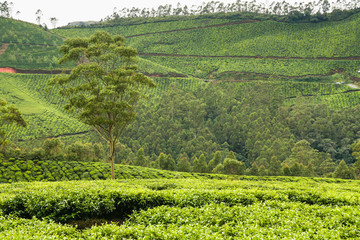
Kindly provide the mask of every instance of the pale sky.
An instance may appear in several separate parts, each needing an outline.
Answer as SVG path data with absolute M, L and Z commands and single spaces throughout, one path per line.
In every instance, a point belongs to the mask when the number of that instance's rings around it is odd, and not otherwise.
M 74 21 L 98 21 L 113 13 L 115 7 L 120 10 L 125 7 L 128 8 L 136 7 L 141 8 L 156 8 L 160 5 L 171 4 L 176 7 L 177 2 L 181 2 L 181 6 L 188 5 L 189 8 L 193 5 L 201 5 L 202 2 L 208 2 L 208 0 L 159 0 L 155 1 L 143 0 L 103 0 L 99 1 L 79 0 L 59 0 L 55 1 L 51 0 L 7 0 L 7 2 L 14 2 L 12 14 L 13 18 L 23 20 L 29 22 L 36 23 L 36 12 L 39 8 L 42 12 L 43 16 L 40 23 L 46 23 L 50 29 L 52 26 L 49 19 L 54 16 L 59 20 L 57 26 L 62 26 Z M 229 3 L 236 2 L 236 0 L 223 0 L 220 2 Z M 263 0 L 263 2 L 270 2 L 270 0 Z M 296 0 L 290 0 L 287 2 L 293 2 Z M 16 14 L 19 10 L 20 14 Z

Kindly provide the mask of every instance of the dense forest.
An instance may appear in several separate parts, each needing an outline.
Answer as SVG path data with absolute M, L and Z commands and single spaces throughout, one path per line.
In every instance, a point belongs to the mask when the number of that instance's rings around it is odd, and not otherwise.
M 337 109 L 328 104 L 311 101 L 308 97 L 289 98 L 279 84 L 265 81 L 241 84 L 235 82 L 220 82 L 204 83 L 193 89 L 182 89 L 174 82 L 161 96 L 145 100 L 138 108 L 136 120 L 125 130 L 118 148 L 116 162 L 128 165 L 135 165 L 170 170 L 190 172 L 261 175 L 316 176 L 333 176 L 345 178 L 356 178 L 359 173 L 359 165 L 360 143 L 358 139 L 360 128 L 359 106 Z M 100 143 L 92 144 L 78 141 L 73 143 L 64 142 L 58 138 L 41 141 L 36 148 L 19 150 L 9 148 L 8 157 L 38 159 L 47 159 L 75 161 L 97 161 L 106 157 L 106 146 Z

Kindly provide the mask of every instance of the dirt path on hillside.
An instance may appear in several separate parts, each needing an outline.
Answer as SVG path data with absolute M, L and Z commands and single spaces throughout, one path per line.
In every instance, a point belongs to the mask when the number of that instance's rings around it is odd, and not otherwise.
M 360 91 L 360 89 L 354 89 L 352 90 L 347 90 L 343 92 L 334 93 L 320 94 L 318 95 L 325 96 L 344 94 L 347 94 L 356 92 Z M 319 96 L 317 95 L 312 94 L 308 94 L 306 95 L 296 96 L 286 97 L 286 99 L 290 99 L 300 97 L 310 97 Z
M 3 43 L 1 47 L 0 48 L 0 56 L 5 52 L 10 44 L 8 43 Z
M 344 57 L 317 57 L 313 58 L 309 57 L 291 57 L 271 56 L 221 56 L 211 55 L 207 56 L 203 55 L 190 55 L 174 54 L 154 53 L 138 53 L 139 56 L 152 56 L 173 57 L 179 57 L 183 58 L 187 57 L 192 58 L 234 58 L 255 59 L 271 59 L 288 60 L 286 59 L 293 60 L 360 60 L 360 56 Z
M 202 27 L 195 27 L 191 28 L 177 29 L 173 30 L 163 31 L 148 33 L 141 34 L 135 35 L 125 36 L 125 38 L 130 38 L 142 36 L 157 34 L 169 33 L 173 32 L 188 31 L 202 29 L 210 28 L 227 26 L 234 25 L 244 24 L 249 23 L 260 22 L 260 20 L 249 20 L 245 21 L 240 21 L 224 23 L 222 24 L 210 25 Z
M 88 131 L 79 132 L 73 133 L 66 133 L 54 136 L 50 136 L 44 137 L 36 138 L 37 140 L 42 139 L 46 139 L 51 138 L 49 139 L 58 138 L 67 137 L 72 136 L 83 135 L 88 133 L 94 130 L 90 130 Z M 28 141 L 30 140 L 19 139 L 18 142 L 21 142 Z

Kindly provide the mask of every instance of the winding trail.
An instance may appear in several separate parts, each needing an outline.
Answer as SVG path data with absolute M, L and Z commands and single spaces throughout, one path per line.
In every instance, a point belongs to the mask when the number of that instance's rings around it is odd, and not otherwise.
M 176 54 L 156 53 L 138 53 L 139 56 L 151 56 L 172 57 L 176 57 L 187 58 L 185 57 L 192 58 L 234 58 L 255 59 L 282 59 L 287 60 L 285 59 L 296 60 L 360 60 L 360 56 L 340 57 L 291 57 L 271 56 L 231 56 L 227 55 L 223 56 L 209 55 L 194 55 Z
M 36 138 L 34 138 L 38 140 L 40 139 L 44 139 L 51 138 L 49 139 L 58 138 L 66 137 L 70 136 L 83 135 L 93 131 L 94 130 L 90 130 L 88 131 L 79 132 L 71 133 L 65 133 L 54 136 L 49 136 Z M 26 139 L 27 140 L 21 139 L 16 140 L 19 142 L 30 141 Z
M 249 23 L 260 22 L 260 20 L 247 20 L 245 21 L 241 21 L 231 22 L 220 24 L 211 25 L 200 27 L 187 28 L 170 30 L 165 31 L 153 32 L 146 33 L 134 35 L 125 36 L 125 38 L 130 38 L 142 36 L 150 35 L 167 33 L 185 31 L 189 31 L 201 29 L 211 28 L 218 27 L 222 27 L 226 26 L 244 24 Z

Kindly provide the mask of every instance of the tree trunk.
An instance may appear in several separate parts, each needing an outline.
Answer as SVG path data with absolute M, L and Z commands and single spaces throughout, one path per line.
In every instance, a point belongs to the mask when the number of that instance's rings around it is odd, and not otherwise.
M 111 170 L 111 179 L 114 180 L 115 178 L 114 160 L 114 154 L 115 148 L 113 140 L 111 138 L 110 145 L 110 154 Z

